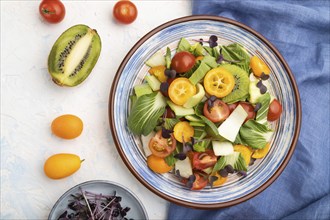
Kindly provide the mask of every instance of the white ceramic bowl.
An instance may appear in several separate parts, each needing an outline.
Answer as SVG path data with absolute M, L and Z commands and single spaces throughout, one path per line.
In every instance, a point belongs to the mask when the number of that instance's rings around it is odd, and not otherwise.
M 130 51 L 120 65 L 112 85 L 109 104 L 109 121 L 114 140 L 119 153 L 126 165 L 139 181 L 152 191 L 163 198 L 175 203 L 189 207 L 210 209 L 230 206 L 244 201 L 258 194 L 272 183 L 281 173 L 290 159 L 299 135 L 301 119 L 301 110 L 299 94 L 293 75 L 284 59 L 273 45 L 262 36 L 254 30 L 236 21 L 221 17 L 213 16 L 189 16 L 168 22 L 156 28 L 144 36 Z M 207 187 L 199 191 L 192 191 L 179 182 L 172 174 L 156 174 L 147 167 L 146 159 L 141 148 L 141 141 L 130 132 L 127 126 L 127 119 L 130 108 L 129 99 L 134 86 L 141 83 L 147 73 L 148 67 L 143 63 L 153 54 L 159 50 L 165 51 L 167 46 L 175 50 L 180 38 L 194 39 L 207 38 L 211 35 L 215 35 L 219 38 L 218 43 L 225 44 L 236 42 L 244 46 L 251 55 L 258 54 L 268 65 L 274 74 L 270 74 L 270 92 L 282 103 L 283 111 L 280 120 L 273 124 L 276 130 L 271 142 L 271 150 L 265 158 L 256 162 L 253 166 L 249 167 L 248 174 L 246 178 L 232 177 L 221 187 L 213 188 Z

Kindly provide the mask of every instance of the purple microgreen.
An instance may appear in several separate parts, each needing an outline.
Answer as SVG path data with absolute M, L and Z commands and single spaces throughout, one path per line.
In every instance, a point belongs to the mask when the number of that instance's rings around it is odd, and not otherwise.
M 227 177 L 228 175 L 228 173 L 226 169 L 220 169 L 219 174 L 221 177 Z
M 260 79 L 256 85 L 260 90 L 260 92 L 261 94 L 265 94 L 267 91 L 267 87 L 262 83 L 262 79 L 261 81 Z
M 195 143 L 195 138 L 193 137 L 191 137 L 191 141 L 192 147 Z
M 210 176 L 209 182 L 211 186 L 211 189 L 213 187 L 213 183 L 218 180 L 218 177 L 216 176 Z
M 217 42 L 209 41 L 209 46 L 212 48 L 218 46 L 218 43 Z
M 164 127 L 162 127 L 162 137 L 167 139 L 170 138 L 171 138 L 171 133 L 173 133 L 173 130 L 169 130 Z
M 224 169 L 229 173 L 234 173 L 234 167 L 233 169 L 232 165 L 229 164 L 224 167 Z
M 260 89 L 263 85 L 262 80 L 259 80 L 257 84 L 255 85 Z
M 207 108 L 209 112 L 211 112 L 212 107 L 213 109 L 214 103 L 216 100 L 217 99 L 215 95 L 214 97 L 213 94 L 207 101 Z
M 251 158 L 249 164 L 247 165 L 252 166 L 253 165 L 256 159 L 255 158 Z
M 171 69 L 166 69 L 165 72 L 165 76 L 167 76 L 169 78 L 175 78 L 177 73 L 176 72 L 175 70 Z
M 212 102 L 216 101 L 217 97 L 213 95 L 212 94 L 209 98 L 209 100 L 213 101 Z
M 186 185 L 188 188 L 192 188 L 193 184 L 196 179 L 195 175 L 190 175 L 186 184 Z
M 267 91 L 267 87 L 263 85 L 260 89 L 260 93 L 263 94 L 265 94 Z
M 84 191 L 79 187 L 80 192 L 75 195 L 71 195 L 68 206 L 69 210 L 63 212 L 58 220 L 78 219 L 100 219 L 98 220 L 107 219 L 124 219 L 130 209 L 129 207 L 123 208 L 120 203 L 122 198 L 116 195 L 116 191 L 114 191 L 113 195 L 108 195 L 92 193 L 93 192 Z
M 210 44 L 208 45 L 212 48 L 217 46 L 219 44 L 217 43 L 218 37 L 214 35 L 212 35 L 210 36 L 208 41 L 204 40 L 201 38 L 198 40 L 193 40 L 200 43 L 203 45 L 203 42 L 208 43 Z
M 209 41 L 216 42 L 217 42 L 218 38 L 217 36 L 213 35 L 212 34 L 209 38 Z
M 168 92 L 169 84 L 166 80 L 164 83 L 163 81 L 160 85 L 160 91 L 166 96 L 168 96 Z
M 178 179 L 180 182 L 184 179 L 183 178 L 180 174 L 180 172 L 181 171 L 177 170 L 176 169 L 175 174 L 178 178 Z
M 246 177 L 247 175 L 248 174 L 244 171 L 238 171 L 238 173 L 237 174 L 241 176 Z
M 91 215 L 92 220 L 94 220 L 93 212 L 92 211 L 88 201 L 85 195 L 85 193 L 80 186 L 79 188 L 85 201 L 89 211 Z
M 174 157 L 175 158 L 179 160 L 185 160 L 187 156 L 186 155 L 185 153 L 177 153 L 179 154 L 175 154 Z
M 186 153 L 192 150 L 192 147 L 190 143 L 183 143 L 183 153 L 188 154 Z
M 256 104 L 254 108 L 254 112 L 256 112 L 261 108 L 262 104 L 260 103 L 256 103 Z
M 263 71 L 260 77 L 262 80 L 268 80 L 269 78 L 269 74 L 265 74 Z

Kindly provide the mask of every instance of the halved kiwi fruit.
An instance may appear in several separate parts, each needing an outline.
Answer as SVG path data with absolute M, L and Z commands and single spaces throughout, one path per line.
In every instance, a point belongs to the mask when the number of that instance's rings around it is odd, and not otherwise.
M 248 97 L 249 93 L 249 86 L 250 80 L 247 72 L 240 68 L 240 67 L 230 64 L 223 64 L 225 65 L 220 65 L 229 72 L 232 73 L 235 79 L 235 85 L 233 91 L 228 95 L 222 98 L 223 101 L 230 104 L 235 102 L 244 100 Z
M 53 81 L 57 84 L 61 86 L 75 86 L 81 83 L 88 77 L 95 65 L 99 57 L 101 50 L 101 40 L 96 30 L 92 29 L 85 25 L 80 24 L 73 26 L 65 31 L 61 35 L 56 41 L 51 50 L 48 59 L 48 70 L 51 76 Z

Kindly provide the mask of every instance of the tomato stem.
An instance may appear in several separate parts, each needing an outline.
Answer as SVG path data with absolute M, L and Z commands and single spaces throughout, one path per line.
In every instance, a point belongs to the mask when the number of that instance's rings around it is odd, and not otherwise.
M 46 8 L 42 8 L 43 15 L 44 14 L 55 14 L 55 11 L 51 11 Z

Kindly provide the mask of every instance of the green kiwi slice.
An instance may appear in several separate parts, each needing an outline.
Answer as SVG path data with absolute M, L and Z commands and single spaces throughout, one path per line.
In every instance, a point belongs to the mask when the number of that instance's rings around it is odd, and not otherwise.
M 95 65 L 99 57 L 101 50 L 101 40 L 96 30 L 92 29 L 85 25 L 80 24 L 71 27 L 61 34 L 59 38 L 57 39 L 50 52 L 48 59 L 48 70 L 54 82 L 61 86 L 75 86 L 83 82 L 88 77 Z
M 235 79 L 235 85 L 233 91 L 228 95 L 222 98 L 223 101 L 229 104 L 232 103 L 245 100 L 248 97 L 249 93 L 249 85 L 250 81 L 249 78 L 248 73 L 239 67 L 231 64 L 225 64 L 220 66 L 222 67 L 231 73 L 232 73 Z

